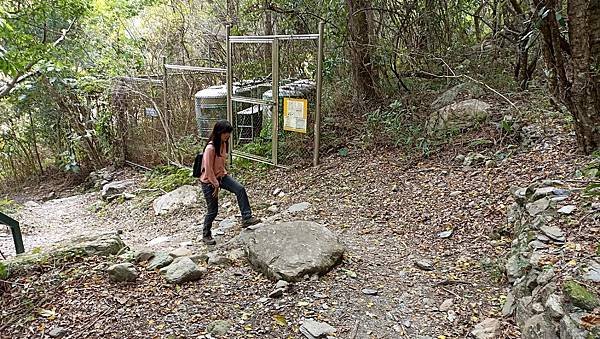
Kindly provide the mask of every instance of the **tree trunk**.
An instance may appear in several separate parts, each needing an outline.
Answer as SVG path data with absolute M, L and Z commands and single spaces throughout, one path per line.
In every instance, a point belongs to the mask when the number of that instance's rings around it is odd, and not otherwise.
M 348 18 L 350 37 L 350 47 L 355 95 L 356 99 L 374 99 L 378 97 L 377 89 L 379 81 L 377 72 L 373 63 L 372 54 L 374 43 L 370 40 L 372 36 L 368 16 L 370 12 L 370 5 L 368 0 L 347 0 L 348 8 Z
M 534 0 L 535 11 L 544 8 L 549 10 L 548 14 L 544 17 L 540 29 L 543 39 L 543 52 L 548 70 L 548 83 L 552 96 L 564 104 L 574 118 L 578 147 L 581 152 L 588 154 L 600 149 L 600 79 L 597 67 L 600 56 L 600 0 L 569 0 L 567 5 L 569 42 L 560 36 L 559 24 L 556 18 L 556 0 Z
M 579 149 L 583 152 L 589 154 L 600 148 L 600 85 L 598 70 L 593 69 L 600 57 L 598 53 L 600 41 L 600 0 L 569 0 L 568 5 L 569 29 L 569 39 L 571 46 L 573 74 L 572 86 L 567 95 L 566 103 L 575 120 L 575 126 Z

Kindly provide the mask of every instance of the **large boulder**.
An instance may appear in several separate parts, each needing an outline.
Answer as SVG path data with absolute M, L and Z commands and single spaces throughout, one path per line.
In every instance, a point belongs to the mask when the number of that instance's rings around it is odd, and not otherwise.
M 430 134 L 453 130 L 458 130 L 471 127 L 478 123 L 486 120 L 488 116 L 488 111 L 491 106 L 485 102 L 475 99 L 469 99 L 443 107 L 430 116 L 428 123 L 428 131 Z
M 326 273 L 342 259 L 345 249 L 334 233 L 325 227 L 314 222 L 300 221 L 293 221 L 279 224 L 270 224 L 258 227 L 252 231 L 245 231 L 240 235 L 240 239 L 246 249 L 250 263 L 258 271 L 275 281 L 282 279 L 288 281 L 299 281 L 306 275 L 322 275 Z
M 463 98 L 467 97 L 468 99 L 479 98 L 485 94 L 484 90 L 477 83 L 468 82 L 457 85 L 446 91 L 442 94 L 430 105 L 433 110 L 438 110 L 441 108 L 451 104 L 460 96 Z
M 156 215 L 162 215 L 167 214 L 181 208 L 197 205 L 199 203 L 200 189 L 197 187 L 189 185 L 184 185 L 171 192 L 168 193 L 158 198 L 154 201 L 153 206 Z

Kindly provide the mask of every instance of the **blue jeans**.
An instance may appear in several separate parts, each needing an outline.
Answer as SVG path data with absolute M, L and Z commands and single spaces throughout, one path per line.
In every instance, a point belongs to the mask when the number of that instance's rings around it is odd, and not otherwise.
M 252 217 L 252 212 L 247 194 L 245 189 L 242 185 L 229 175 L 227 175 L 219 180 L 220 187 L 236 195 L 238 204 L 242 215 L 242 219 L 246 220 Z M 218 197 L 213 196 L 214 188 L 211 184 L 202 183 L 202 190 L 207 203 L 207 213 L 205 217 L 203 229 L 203 236 L 210 236 L 212 224 L 218 214 Z

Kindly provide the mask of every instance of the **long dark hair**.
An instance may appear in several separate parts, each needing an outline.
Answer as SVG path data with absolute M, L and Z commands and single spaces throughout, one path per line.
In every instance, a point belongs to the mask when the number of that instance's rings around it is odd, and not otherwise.
M 216 156 L 221 156 L 221 135 L 224 133 L 233 133 L 233 126 L 226 120 L 220 120 L 215 123 L 213 130 L 208 139 L 208 143 L 212 142 L 214 149 L 215 147 L 215 152 Z M 229 151 L 229 143 L 225 142 L 226 150 L 227 154 Z

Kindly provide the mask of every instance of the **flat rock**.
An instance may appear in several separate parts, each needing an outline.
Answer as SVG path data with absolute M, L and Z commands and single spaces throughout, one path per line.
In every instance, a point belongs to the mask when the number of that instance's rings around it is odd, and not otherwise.
M 304 211 L 310 208 L 311 204 L 307 202 L 301 202 L 303 203 L 298 203 L 293 205 L 288 208 L 287 212 L 290 213 L 296 213 Z
M 169 255 L 174 258 L 184 257 L 188 257 L 192 255 L 194 253 L 189 249 L 184 247 L 180 247 L 170 252 Z
M 378 294 L 378 290 L 375 289 L 365 288 L 366 289 L 362 289 L 362 293 L 366 295 L 376 296 Z
M 568 205 L 561 207 L 557 212 L 561 214 L 565 214 L 567 215 L 571 214 L 576 210 L 576 206 L 574 205 Z
M 169 265 L 173 262 L 173 258 L 170 254 L 163 252 L 157 252 L 154 256 L 149 262 L 147 266 L 148 271 L 149 270 L 153 270 L 160 269 Z
M 472 336 L 478 339 L 491 339 L 498 338 L 500 327 L 500 320 L 492 318 L 487 318 L 480 323 L 475 326 L 471 333 Z
M 453 233 L 453 229 L 438 233 L 438 237 L 444 239 L 450 238 L 451 237 Z
M 428 260 L 422 259 L 424 260 L 419 260 L 415 262 L 415 266 L 422 270 L 429 271 L 433 271 L 435 268 L 430 260 Z
M 167 282 L 174 284 L 179 284 L 199 280 L 203 276 L 207 269 L 198 267 L 189 257 L 181 257 L 174 260 L 172 264 L 160 270 L 160 273 L 164 275 Z
M 345 249 L 333 232 L 321 225 L 313 222 L 303 221 L 294 221 L 278 224 L 266 224 L 252 231 L 245 231 L 241 233 L 240 240 L 245 247 L 248 258 L 253 268 L 273 280 L 300 281 L 304 276 L 321 275 L 325 274 L 342 259 Z
M 194 206 L 199 204 L 200 189 L 198 187 L 189 185 L 184 185 L 171 192 L 168 193 L 156 199 L 153 203 L 153 207 L 156 215 L 162 215 L 167 214 L 179 209 L 186 207 Z
M 550 201 L 546 198 L 544 197 L 526 205 L 527 212 L 532 216 L 536 216 L 540 214 L 548 209 L 550 205 Z
M 301 327 L 300 326 L 300 331 L 306 338 L 311 339 L 322 338 L 329 335 L 333 335 L 336 331 L 334 327 L 324 322 L 319 322 L 312 319 L 305 319 Z
M 116 282 L 131 282 L 136 280 L 138 276 L 137 272 L 134 265 L 130 263 L 121 263 L 110 266 L 107 270 L 108 275 L 110 280 Z
M 559 228 L 555 226 L 552 226 L 544 225 L 540 227 L 540 231 L 546 236 L 552 240 L 560 242 L 565 242 L 566 238 L 564 232 Z

